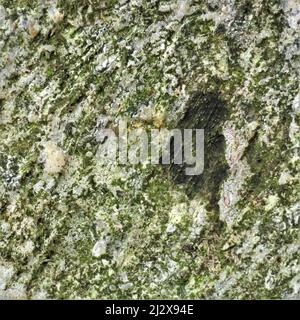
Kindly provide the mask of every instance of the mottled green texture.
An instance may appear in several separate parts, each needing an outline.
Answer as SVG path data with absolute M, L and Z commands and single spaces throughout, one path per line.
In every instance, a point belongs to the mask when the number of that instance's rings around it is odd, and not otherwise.
M 0 0 L 0 297 L 4 299 L 15 298 L 236 298 L 299 298 L 300 290 L 299 239 L 300 193 L 299 137 L 300 106 L 299 85 L 299 0 L 160 1 L 156 0 L 82 1 L 73 0 L 55 1 Z M 194 123 L 207 125 L 207 158 L 204 174 L 191 181 L 178 181 L 175 169 L 158 166 L 127 166 L 101 165 L 97 158 L 102 149 L 96 137 L 104 118 L 113 129 L 120 117 L 127 117 L 131 127 L 158 128 L 188 127 Z M 49 175 L 45 169 L 44 148 L 50 140 L 65 157 L 67 161 L 60 173 Z M 215 105 L 212 99 L 217 99 L 219 110 L 211 119 L 208 114 Z M 151 117 L 146 117 L 146 110 L 151 111 Z

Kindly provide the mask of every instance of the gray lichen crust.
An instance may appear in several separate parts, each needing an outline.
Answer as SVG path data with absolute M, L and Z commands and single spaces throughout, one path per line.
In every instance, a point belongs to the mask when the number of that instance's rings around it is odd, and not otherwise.
M 0 299 L 145 298 L 193 299 L 198 298 L 300 298 L 299 234 L 300 204 L 300 95 L 299 88 L 300 0 L 165 0 L 0 0 L 0 295 Z M 206 165 L 203 175 L 189 180 L 173 167 L 157 166 L 99 164 L 100 144 L 96 134 L 105 121 L 113 128 L 121 117 L 131 120 L 130 126 L 148 128 L 206 126 Z

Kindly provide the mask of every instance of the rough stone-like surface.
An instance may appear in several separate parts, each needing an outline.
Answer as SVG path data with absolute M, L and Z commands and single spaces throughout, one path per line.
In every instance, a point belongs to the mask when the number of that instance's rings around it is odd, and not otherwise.
M 172 0 L 168 1 L 148 0 L 0 0 L 0 299 L 139 298 L 286 298 L 300 298 L 299 230 L 300 202 L 300 95 L 299 90 L 300 0 Z M 185 180 L 171 168 L 160 166 L 102 165 L 99 160 L 102 145 L 99 129 L 106 126 L 114 127 L 120 117 L 127 117 L 132 127 L 156 128 L 174 128 L 183 124 L 200 123 L 207 127 L 206 158 L 208 165 L 199 179 Z

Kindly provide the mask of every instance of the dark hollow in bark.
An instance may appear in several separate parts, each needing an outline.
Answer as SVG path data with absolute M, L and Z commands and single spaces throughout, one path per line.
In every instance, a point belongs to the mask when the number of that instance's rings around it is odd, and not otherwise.
M 208 200 L 212 209 L 219 209 L 217 204 L 219 197 L 220 185 L 227 175 L 228 167 L 225 157 L 225 140 L 222 131 L 222 126 L 229 115 L 225 104 L 221 99 L 218 93 L 211 93 L 195 92 L 188 102 L 186 111 L 176 127 L 183 129 L 205 129 L 204 171 L 201 175 L 189 176 L 185 174 L 186 164 L 180 165 L 171 164 L 169 168 L 171 176 L 175 183 L 186 185 L 188 195 L 192 197 L 199 193 L 205 196 Z

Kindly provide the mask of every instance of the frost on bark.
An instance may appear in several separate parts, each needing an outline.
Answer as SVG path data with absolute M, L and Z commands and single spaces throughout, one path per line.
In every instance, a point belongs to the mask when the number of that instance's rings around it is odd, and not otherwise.
M 299 86 L 300 0 L 209 0 L 205 1 L 189 0 L 67 0 L 0 0 L 0 295 L 0 299 L 87 298 L 190 298 L 300 298 L 299 238 L 300 192 L 299 137 L 300 101 Z M 100 128 L 114 128 L 120 118 L 127 119 L 131 128 L 189 128 L 196 125 L 206 130 L 204 175 L 191 178 L 184 177 L 181 167 L 100 164 L 101 149 Z

